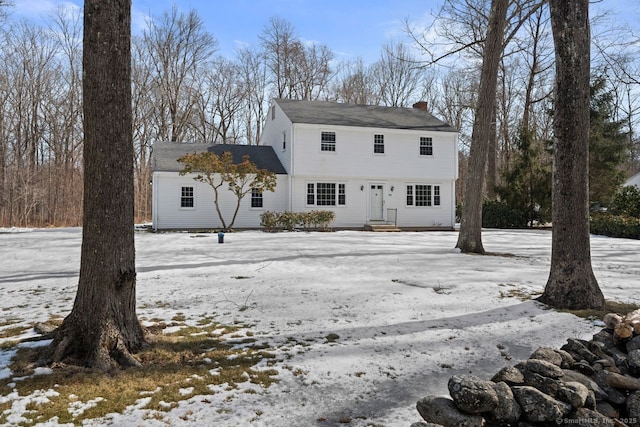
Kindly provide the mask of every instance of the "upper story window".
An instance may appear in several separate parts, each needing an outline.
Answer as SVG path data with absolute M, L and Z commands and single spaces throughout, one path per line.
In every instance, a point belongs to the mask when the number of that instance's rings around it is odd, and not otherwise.
M 258 190 L 259 189 L 252 188 L 251 193 L 251 207 L 254 208 L 262 208 L 263 206 L 263 195 L 262 191 Z
M 327 151 L 336 152 L 336 133 L 332 132 L 322 131 L 321 134 L 321 151 Z
M 406 202 L 407 206 L 415 206 L 419 207 L 426 206 L 440 206 L 441 202 L 440 191 L 440 185 L 430 185 L 410 184 L 406 186 Z
M 423 156 L 432 156 L 433 154 L 433 141 L 431 137 L 420 137 L 420 155 Z
M 283 132 L 282 135 L 282 149 L 283 151 L 286 150 L 286 132 Z
M 271 120 L 275 120 L 276 114 L 276 109 L 274 104 L 271 108 Z
M 379 134 L 375 134 L 374 137 L 374 153 L 377 154 L 384 154 L 385 152 L 384 139 L 384 135 Z
M 194 208 L 195 205 L 194 200 L 194 187 L 190 186 L 182 186 L 181 189 L 180 208 Z

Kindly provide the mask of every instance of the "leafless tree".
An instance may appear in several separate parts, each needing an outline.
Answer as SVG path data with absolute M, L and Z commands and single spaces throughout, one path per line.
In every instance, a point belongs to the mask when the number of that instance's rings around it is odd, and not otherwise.
M 191 123 L 197 93 L 195 79 L 216 50 L 217 40 L 204 29 L 203 21 L 193 9 L 186 14 L 178 12 L 177 5 L 170 12 L 164 13 L 159 19 L 151 21 L 149 29 L 144 32 L 144 44 L 148 50 L 153 72 L 152 90 L 155 109 L 152 114 L 156 118 L 157 140 L 175 142 L 185 140 Z
M 244 125 L 244 130 L 247 144 L 254 145 L 258 144 L 262 132 L 262 128 L 265 118 L 265 111 L 268 109 L 269 97 L 268 89 L 267 66 L 264 54 L 260 51 L 245 48 L 238 51 L 238 56 L 237 60 L 240 71 L 240 83 L 245 89 L 244 107 L 242 112 Z
M 326 45 L 317 45 L 313 43 L 305 43 L 296 35 L 292 24 L 280 18 L 271 18 L 260 36 L 261 44 L 270 74 L 270 81 L 274 89 L 275 95 L 280 98 L 318 100 L 326 93 L 330 79 L 333 74 L 330 63 L 333 58 L 333 53 Z
M 559 308 L 582 309 L 590 308 L 603 309 L 605 301 L 593 272 L 590 257 L 588 168 L 589 162 L 590 80 L 590 33 L 588 0 L 549 0 L 551 21 L 556 57 L 556 97 L 554 113 L 554 154 L 552 206 L 553 237 L 550 275 L 540 301 Z
M 373 74 L 371 68 L 365 64 L 363 58 L 359 58 L 354 61 L 345 63 L 340 66 L 333 85 L 331 98 L 339 102 L 363 105 L 374 105 L 378 103 L 379 95 L 376 95 Z
M 474 179 L 468 179 L 466 185 L 464 203 L 462 211 L 460 232 L 456 246 L 463 252 L 484 253 L 481 236 L 482 220 L 482 191 L 487 155 L 488 143 L 492 129 L 491 123 L 494 116 L 497 79 L 499 65 L 503 50 L 503 36 L 506 20 L 508 5 L 508 0 L 492 0 L 486 39 L 483 51 L 483 61 L 475 116 L 469 158 L 469 174 Z
M 380 60 L 375 63 L 372 67 L 371 72 L 375 87 L 375 91 L 380 98 L 381 103 L 388 106 L 401 107 L 405 107 L 413 101 L 418 101 L 414 97 L 420 86 L 423 69 L 417 66 L 418 62 L 412 56 L 405 45 L 401 43 L 383 45 L 383 47 Z

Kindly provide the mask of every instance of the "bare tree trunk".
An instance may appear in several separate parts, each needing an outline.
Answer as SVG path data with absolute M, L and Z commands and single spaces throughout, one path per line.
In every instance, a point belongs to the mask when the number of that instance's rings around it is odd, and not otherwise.
M 131 0 L 84 0 L 83 72 L 83 102 L 85 135 L 84 154 L 85 165 L 84 186 L 83 238 L 78 290 L 72 311 L 57 331 L 51 346 L 50 361 L 69 360 L 106 371 L 118 364 L 126 366 L 140 364 L 130 355 L 144 344 L 144 334 L 135 312 L 135 294 L 136 280 L 134 235 L 133 144 L 132 140 L 130 23 L 131 15 Z
M 556 55 L 556 101 L 554 113 L 554 127 L 555 137 L 553 174 L 552 213 L 553 232 L 551 266 L 549 278 L 540 301 L 558 308 L 583 309 L 588 308 L 604 309 L 604 298 L 592 270 L 590 254 L 589 217 L 588 162 L 590 107 L 590 45 L 589 0 L 550 0 L 551 19 Z
M 492 128 L 491 123 L 494 116 L 498 69 L 503 48 L 503 39 L 509 0 L 492 0 L 486 39 L 484 50 L 477 107 L 473 127 L 469 161 L 469 178 L 466 183 L 460 231 L 456 247 L 463 252 L 484 253 L 481 236 L 482 220 L 482 205 L 484 178 L 491 132 Z

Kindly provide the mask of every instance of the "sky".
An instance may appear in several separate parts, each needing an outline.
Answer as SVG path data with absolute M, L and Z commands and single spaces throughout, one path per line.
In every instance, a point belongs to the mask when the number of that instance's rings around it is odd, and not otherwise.
M 194 326 L 206 318 L 220 323 L 249 325 L 239 336 L 254 336 L 274 353 L 279 383 L 257 390 L 248 381 L 235 388 L 216 386 L 208 396 L 190 396 L 168 412 L 145 409 L 143 398 L 158 390 L 142 391 L 140 404 L 86 425 L 167 427 L 208 425 L 225 426 L 280 427 L 300 426 L 339 427 L 343 418 L 351 419 L 350 427 L 380 426 L 406 427 L 421 419 L 414 404 L 427 395 L 447 395 L 447 381 L 453 374 L 470 373 L 488 380 L 502 367 L 516 364 L 541 346 L 559 348 L 570 338 L 590 339 L 602 327 L 602 323 L 551 310 L 527 298 L 542 292 L 549 273 L 552 232 L 543 230 L 483 230 L 483 246 L 497 256 L 467 255 L 454 249 L 457 232 L 416 232 L 382 233 L 356 231 L 269 233 L 250 231 L 227 233 L 223 244 L 217 243 L 217 234 L 136 232 L 137 314 L 145 325 L 161 322 L 172 323 L 176 313 L 183 313 L 184 324 Z M 24 337 L 34 336 L 33 323 L 69 314 L 77 288 L 82 232 L 80 228 L 0 230 L 0 330 L 24 327 Z M 640 241 L 591 236 L 591 254 L 594 273 L 607 300 L 640 304 L 637 288 L 640 281 Z M 0 387 L 0 403 L 12 406 L 8 426 L 18 425 L 28 414 L 29 405 L 55 394 L 55 389 L 25 395 Z M 7 365 L 15 349 L 3 349 L 1 343 L 14 337 L 0 339 L 0 377 L 18 381 L 22 373 L 13 374 Z M 59 424 L 52 422 L 41 425 L 51 427 Z M 256 367 L 266 367 L 264 359 Z
M 350 60 L 362 57 L 366 63 L 376 62 L 380 55 L 381 47 L 388 42 L 408 41 L 404 28 L 404 22 L 408 20 L 413 25 L 419 28 L 425 28 L 433 21 L 433 15 L 442 4 L 442 0 L 324 0 L 235 0 L 231 1 L 191 0 L 133 0 L 132 11 L 133 33 L 140 33 L 151 16 L 156 16 L 170 10 L 175 4 L 182 13 L 194 9 L 202 19 L 207 29 L 218 41 L 220 54 L 231 58 L 238 46 L 257 46 L 258 37 L 271 17 L 279 17 L 291 23 L 302 40 L 326 44 L 336 55 L 336 59 Z M 37 19 L 61 6 L 79 8 L 84 3 L 80 0 L 13 0 L 14 4 L 12 19 Z M 640 13 L 640 3 L 636 0 L 597 0 L 592 2 L 592 16 L 603 10 L 613 10 L 612 22 L 623 22 L 627 20 L 636 25 L 635 19 Z

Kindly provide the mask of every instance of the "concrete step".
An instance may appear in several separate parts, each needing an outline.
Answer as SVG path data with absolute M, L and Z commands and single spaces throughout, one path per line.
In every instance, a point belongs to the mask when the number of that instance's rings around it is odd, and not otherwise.
M 399 232 L 402 230 L 396 226 L 397 225 L 389 224 L 365 224 L 364 229 L 368 231 L 381 232 Z

